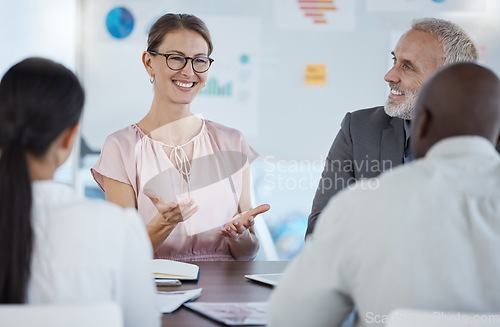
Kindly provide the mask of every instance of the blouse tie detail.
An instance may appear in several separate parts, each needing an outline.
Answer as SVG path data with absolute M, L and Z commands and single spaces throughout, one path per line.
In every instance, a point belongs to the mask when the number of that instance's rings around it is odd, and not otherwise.
M 169 159 L 175 166 L 180 175 L 184 177 L 188 183 L 191 172 L 191 164 L 187 155 L 183 147 L 191 142 L 191 141 L 181 146 L 172 146 L 166 145 L 172 148 Z

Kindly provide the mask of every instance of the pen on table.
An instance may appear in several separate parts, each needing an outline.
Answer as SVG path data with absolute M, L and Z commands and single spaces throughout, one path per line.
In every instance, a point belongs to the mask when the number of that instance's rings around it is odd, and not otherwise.
M 176 279 L 155 279 L 157 286 L 179 286 L 182 284 L 180 280 Z
M 184 294 L 187 292 L 185 291 L 157 291 L 158 294 L 169 295 L 173 295 Z

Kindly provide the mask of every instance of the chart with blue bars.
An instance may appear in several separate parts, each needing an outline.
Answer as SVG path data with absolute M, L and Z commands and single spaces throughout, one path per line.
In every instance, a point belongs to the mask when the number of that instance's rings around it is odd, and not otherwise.
M 200 91 L 200 95 L 212 96 L 231 97 L 233 94 L 233 84 L 232 82 L 228 82 L 224 83 L 220 81 L 216 78 L 209 78 L 207 82 L 205 87 Z

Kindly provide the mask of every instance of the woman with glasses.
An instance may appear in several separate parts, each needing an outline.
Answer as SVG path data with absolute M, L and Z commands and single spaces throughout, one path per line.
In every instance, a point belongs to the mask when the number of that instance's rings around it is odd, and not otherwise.
M 110 301 L 118 302 L 122 309 L 126 326 L 160 326 L 161 316 L 156 306 L 155 290 L 150 263 L 152 256 L 152 248 L 143 225 L 135 210 L 127 210 L 103 201 L 82 199 L 67 186 L 53 181 L 55 171 L 69 157 L 77 133 L 84 100 L 84 92 L 75 75 L 63 66 L 44 58 L 28 58 L 10 68 L 3 77 L 0 84 L 0 304 L 85 304 Z
M 154 89 L 154 96 L 149 111 L 143 119 L 110 135 L 104 143 L 100 157 L 92 169 L 93 177 L 106 194 L 106 199 L 123 207 L 137 208 L 145 224 L 157 258 L 186 261 L 205 260 L 217 261 L 240 260 L 251 260 L 255 258 L 259 245 L 253 226 L 255 216 L 269 209 L 268 204 L 251 209 L 251 200 L 249 164 L 259 155 L 248 145 L 239 131 L 199 117 L 191 113 L 190 104 L 205 85 L 211 64 L 212 42 L 206 25 L 196 16 L 184 14 L 166 14 L 158 19 L 152 26 L 149 33 L 147 50 L 143 53 L 142 60 Z

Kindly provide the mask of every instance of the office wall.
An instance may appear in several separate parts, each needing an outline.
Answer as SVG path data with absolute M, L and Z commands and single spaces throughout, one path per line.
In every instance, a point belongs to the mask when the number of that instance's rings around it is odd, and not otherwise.
M 0 0 L 0 76 L 4 74 L 10 66 L 23 59 L 30 56 L 41 56 L 51 58 L 65 65 L 71 69 L 75 69 L 76 61 L 77 17 L 77 0 Z

